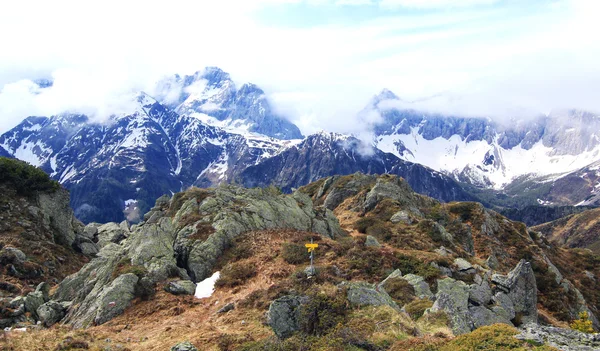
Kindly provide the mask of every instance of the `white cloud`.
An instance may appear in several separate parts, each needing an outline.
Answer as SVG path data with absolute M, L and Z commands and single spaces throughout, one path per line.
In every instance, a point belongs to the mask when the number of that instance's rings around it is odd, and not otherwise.
M 3 35 L 0 61 L 0 133 L 12 127 L 29 114 L 46 115 L 69 109 L 90 113 L 101 119 L 112 112 L 126 110 L 131 92 L 148 88 L 165 74 L 191 73 L 206 66 L 218 66 L 229 72 L 237 83 L 251 81 L 264 88 L 277 110 L 298 124 L 305 134 L 322 129 L 357 133 L 365 127 L 356 116 L 373 94 L 386 87 L 407 100 L 448 91 L 461 99 L 447 108 L 469 113 L 502 114 L 498 111 L 507 105 L 545 111 L 557 105 L 600 110 L 596 92 L 600 76 L 600 66 L 595 62 L 600 53 L 595 14 L 599 12 L 600 3 L 592 0 L 558 0 L 549 6 L 527 11 L 503 6 L 474 6 L 488 1 L 464 1 L 460 7 L 447 7 L 448 1 L 420 1 L 420 8 L 428 8 L 420 16 L 391 11 L 385 15 L 367 20 L 301 27 L 267 25 L 260 19 L 269 9 L 298 3 L 302 0 L 274 0 L 172 1 L 167 4 L 150 1 L 122 1 L 110 0 L 89 2 L 58 0 L 54 1 L 14 1 L 6 4 L 0 14 L 0 32 L 12 35 Z M 31 84 L 21 80 L 54 76 L 56 86 L 37 95 L 30 94 Z M 335 4 L 335 0 L 309 0 L 316 12 L 322 3 Z M 443 109 L 447 106 L 440 103 L 435 108 Z M 403 6 L 417 2 L 405 0 Z
M 381 0 L 379 4 L 381 7 L 388 8 L 395 8 L 400 7 L 424 9 L 445 8 L 451 8 L 470 7 L 480 5 L 490 5 L 499 2 L 499 0 Z
M 337 5 L 344 6 L 355 6 L 372 5 L 374 4 L 372 0 L 338 0 L 334 3 Z

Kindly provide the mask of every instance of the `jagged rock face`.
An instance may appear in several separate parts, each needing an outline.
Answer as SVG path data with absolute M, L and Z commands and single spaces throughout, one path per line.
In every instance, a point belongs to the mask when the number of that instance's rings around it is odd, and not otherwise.
M 106 240 L 97 256 L 77 273 L 68 277 L 60 284 L 53 297 L 54 301 L 71 303 L 63 322 L 79 327 L 101 324 L 122 313 L 135 297 L 142 297 L 148 286 L 165 282 L 169 277 L 178 277 L 181 281 L 171 282 L 164 288 L 168 291 L 177 294 L 194 294 L 195 284 L 188 280 L 200 281 L 210 275 L 218 258 L 236 237 L 248 232 L 268 229 L 283 228 L 314 232 L 332 238 L 345 235 L 335 217 L 327 208 L 315 208 L 306 194 L 281 195 L 273 189 L 246 189 L 233 186 L 224 186 L 214 189 L 196 189 L 176 196 L 171 200 L 160 197 L 151 211 L 143 217 L 148 221 L 133 226 L 128 231 L 120 225 L 110 223 L 97 227 L 97 236 L 111 238 L 125 233 L 125 237 L 117 242 Z
M 53 284 L 80 268 L 88 259 L 80 253 L 79 239 L 82 233 L 83 225 L 73 216 L 73 212 L 69 207 L 69 193 L 61 188 L 55 191 L 35 192 L 26 196 L 18 194 L 12 185 L 1 183 L 0 189 L 0 305 L 10 302 L 13 297 L 23 294 L 36 284 L 46 281 Z M 35 316 L 37 307 L 31 298 L 28 311 Z M 0 320 L 6 317 L 0 311 Z M 21 315 L 9 317 L 13 320 Z
M 515 313 L 519 315 L 523 324 L 533 323 L 537 323 L 538 319 L 537 304 L 537 288 L 535 276 L 530 263 L 522 259 L 517 266 L 506 276 L 495 275 L 492 280 L 500 289 L 507 293 L 514 306 Z
M 482 277 L 477 275 L 474 283 L 470 285 L 451 278 L 446 278 L 438 281 L 438 290 L 435 296 L 434 304 L 427 313 L 442 311 L 448 315 L 451 328 L 456 335 L 467 333 L 482 326 L 498 323 L 513 325 L 513 322 L 518 324 L 537 323 L 538 314 L 537 305 L 537 288 L 534 274 L 530 264 L 522 260 L 508 275 L 504 276 L 496 274 L 492 276 L 490 271 Z
M 600 334 L 587 334 L 575 330 L 534 324 L 528 324 L 522 329 L 520 334 L 515 337 L 522 340 L 531 340 L 541 344 L 543 344 L 555 347 L 563 351 L 591 351 L 600 349 Z
M 0 157 L 14 158 L 13 157 L 7 150 L 6 150 L 2 147 L 0 145 Z

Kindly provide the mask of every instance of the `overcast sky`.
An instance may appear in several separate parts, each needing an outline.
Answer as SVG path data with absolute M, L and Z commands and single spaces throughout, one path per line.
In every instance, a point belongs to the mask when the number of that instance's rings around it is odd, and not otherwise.
M 422 107 L 449 112 L 504 117 L 521 110 L 546 112 L 553 108 L 574 107 L 600 111 L 599 85 L 600 81 L 600 39 L 597 19 L 600 12 L 600 0 L 549 0 L 545 1 L 499 0 L 292 0 L 100 1 L 22 0 L 4 3 L 0 15 L 0 133 L 8 130 L 28 115 L 49 115 L 67 110 L 84 112 L 100 118 L 127 108 L 126 98 L 131 91 L 147 89 L 164 74 L 191 73 L 208 65 L 220 67 L 229 72 L 237 83 L 254 82 L 264 89 L 278 111 L 296 123 L 307 134 L 321 129 L 354 133 L 358 127 L 352 117 L 381 89 L 388 88 L 407 101 L 441 93 L 445 98 Z M 38 95 L 28 79 L 53 78 L 56 84 L 48 91 Z

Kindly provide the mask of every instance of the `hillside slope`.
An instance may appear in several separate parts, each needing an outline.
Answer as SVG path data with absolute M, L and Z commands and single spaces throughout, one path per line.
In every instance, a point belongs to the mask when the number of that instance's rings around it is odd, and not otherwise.
M 583 212 L 564 217 L 554 221 L 535 226 L 533 229 L 540 232 L 550 241 L 558 245 L 573 248 L 586 248 L 591 250 L 596 254 L 600 254 L 600 209 L 592 209 Z
M 210 189 L 193 188 L 170 199 L 162 196 L 140 224 L 127 230 L 112 222 L 97 228 L 100 253 L 78 272 L 62 281 L 51 297 L 61 316 L 58 320 L 67 325 L 9 337 L 8 342 L 15 349 L 49 349 L 77 341 L 93 348 L 120 346 L 133 350 L 164 350 L 187 339 L 200 350 L 424 350 L 439 350 L 476 339 L 523 348 L 527 343 L 511 337 L 518 333 L 513 327 L 535 322 L 565 327 L 580 311 L 587 311 L 595 322 L 600 300 L 598 282 L 588 277 L 600 274 L 596 258 L 588 253 L 555 247 L 520 223 L 510 221 L 476 203 L 442 203 L 414 192 L 406 181 L 396 176 L 353 175 L 324 178 L 286 196 L 274 188 L 249 189 L 229 185 Z M 212 295 L 201 300 L 188 296 L 217 272 L 221 272 Z M 315 270 L 307 269 L 308 259 L 304 244 L 311 241 L 318 244 Z

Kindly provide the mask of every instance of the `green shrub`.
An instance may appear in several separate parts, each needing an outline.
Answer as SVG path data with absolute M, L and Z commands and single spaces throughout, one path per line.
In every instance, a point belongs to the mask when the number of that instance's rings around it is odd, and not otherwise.
M 589 320 L 589 316 L 587 312 L 584 311 L 579 314 L 579 319 L 573 321 L 570 326 L 572 329 L 585 333 L 593 333 L 594 331 L 593 325 L 591 320 Z
M 492 351 L 493 350 L 508 350 L 523 351 L 527 350 L 544 351 L 557 350 L 548 346 L 536 346 L 531 344 L 526 341 L 513 338 L 519 332 L 513 327 L 503 324 L 493 324 L 495 325 L 481 327 L 470 333 L 464 334 L 434 350 L 447 351 L 472 350 Z
M 399 278 L 391 278 L 386 281 L 384 285 L 385 290 L 399 306 L 403 306 L 413 300 L 415 296 L 415 292 L 413 287 L 405 279 Z
M 114 279 L 121 275 L 125 274 L 132 273 L 141 278 L 147 275 L 148 273 L 147 269 L 143 266 L 137 265 L 132 265 L 130 259 L 125 257 L 126 258 L 121 259 L 113 271 L 112 278 Z
M 311 335 L 325 335 L 331 329 L 344 322 L 348 313 L 348 308 L 347 301 L 344 294 L 338 294 L 332 297 L 322 293 L 311 296 L 309 302 L 301 307 L 299 323 L 302 332 Z
M 390 240 L 392 236 L 392 232 L 391 231 L 384 223 L 378 222 L 371 226 L 366 229 L 366 234 L 371 235 L 377 238 L 385 241 L 389 241 Z
M 48 192 L 53 192 L 59 189 L 60 186 L 58 182 L 50 179 L 49 175 L 40 169 L 20 160 L 12 159 L 4 157 L 0 157 L 0 184 L 6 183 L 12 185 L 20 195 L 31 195 L 37 191 Z
M 309 255 L 306 248 L 301 245 L 293 243 L 284 243 L 282 249 L 282 256 L 285 262 L 292 264 L 299 264 L 308 262 L 309 258 Z
M 254 277 L 257 273 L 256 267 L 252 264 L 245 263 L 241 262 L 235 262 L 227 265 L 222 269 L 220 275 L 219 279 L 215 282 L 215 286 L 220 287 L 234 287 L 239 285 L 243 285 L 248 279 Z
M 473 211 L 478 207 L 477 203 L 471 202 L 459 202 L 457 203 L 453 203 L 448 205 L 448 211 L 454 214 L 459 215 L 462 221 L 470 221 L 473 217 Z
M 413 257 L 400 254 L 396 254 L 396 258 L 399 260 L 395 268 L 400 269 L 403 274 L 415 274 L 421 276 L 429 282 L 434 282 L 440 275 L 440 271 L 436 268 L 419 260 L 419 259 Z
M 416 299 L 405 306 L 405 309 L 412 319 L 415 320 L 419 319 L 424 314 L 425 310 L 433 306 L 433 302 L 426 298 L 421 299 Z
M 362 217 L 354 223 L 354 229 L 355 229 L 361 233 L 366 234 L 368 228 L 376 224 L 381 223 L 379 222 L 381 221 L 376 218 L 372 217 Z

